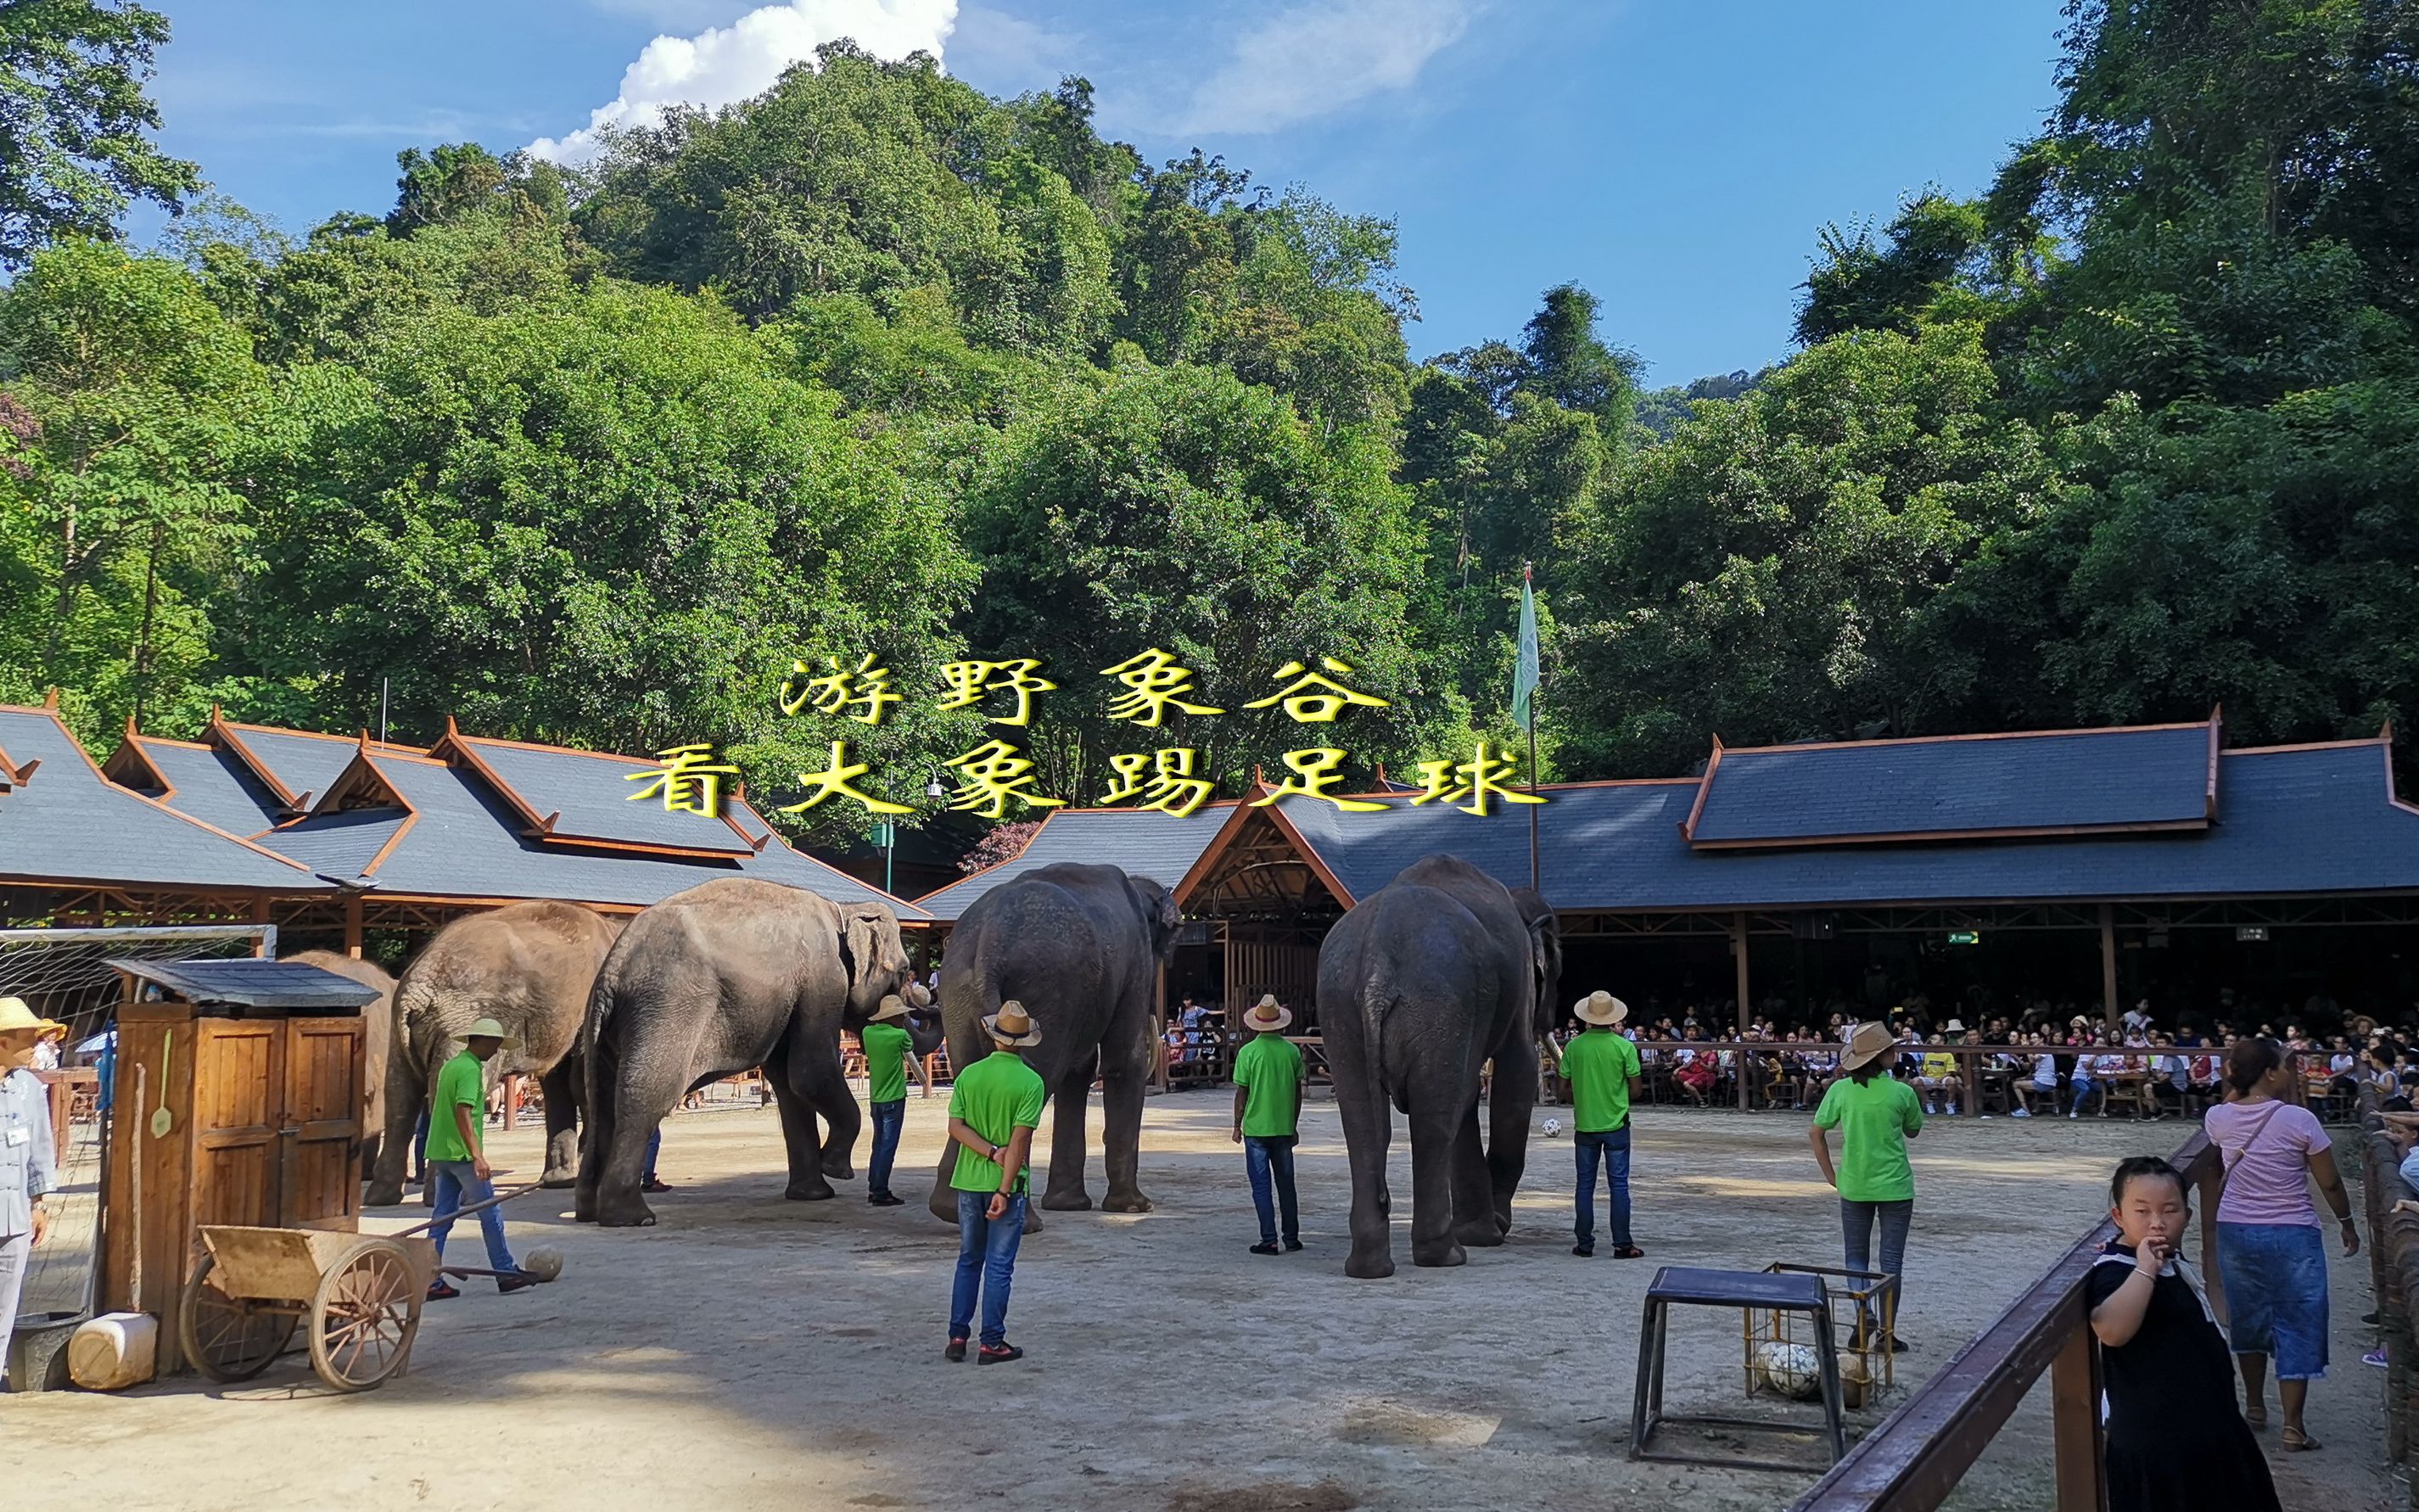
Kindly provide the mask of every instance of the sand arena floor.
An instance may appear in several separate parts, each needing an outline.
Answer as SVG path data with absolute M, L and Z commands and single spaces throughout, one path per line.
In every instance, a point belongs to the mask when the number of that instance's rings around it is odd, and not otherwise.
M 1156 1096 L 1148 1103 L 1143 1175 L 1151 1214 L 1051 1213 L 1020 1259 L 1009 1333 L 1030 1354 L 1010 1366 L 948 1365 L 941 1357 L 955 1236 L 920 1205 L 944 1129 L 944 1103 L 910 1098 L 898 1209 L 869 1209 L 861 1178 L 826 1204 L 782 1201 L 778 1130 L 770 1109 L 681 1115 L 667 1124 L 659 1227 L 605 1232 L 568 1222 L 566 1194 L 533 1194 L 510 1208 L 514 1246 L 559 1245 L 568 1259 L 559 1283 L 505 1298 L 479 1284 L 426 1314 L 409 1375 L 362 1396 L 327 1394 L 299 1353 L 235 1388 L 182 1378 L 125 1394 L 0 1396 L 10 1512 L 155 1508 L 535 1509 L 958 1507 L 1317 1509 L 1482 1506 L 1769 1508 L 1787 1504 L 1813 1477 L 1626 1462 L 1641 1296 L 1656 1264 L 1839 1263 L 1836 1207 L 1808 1156 L 1802 1115 L 1643 1112 L 1634 1177 L 1642 1262 L 1568 1255 L 1569 1139 L 1535 1141 L 1511 1242 L 1446 1272 L 1408 1264 L 1408 1146 L 1396 1139 L 1396 1276 L 1379 1283 L 1343 1277 L 1348 1179 L 1332 1103 L 1308 1106 L 1299 1163 L 1307 1250 L 1259 1258 L 1240 1149 L 1226 1139 L 1228 1093 Z M 1903 1386 L 1932 1371 L 2095 1217 L 2114 1159 L 2179 1143 L 2176 1123 L 1936 1121 L 1916 1148 L 1919 1202 L 1908 1269 Z M 2364 1367 L 2366 1260 L 2335 1266 L 2334 1375 L 2314 1390 L 2312 1426 L 2324 1453 L 2275 1458 L 2287 1505 L 2364 1512 L 2399 1503 L 2380 1458 L 2382 1373 Z M 2046 1392 L 2040 1389 L 1950 1504 L 1970 1510 L 2048 1506 Z M 1736 1323 L 1687 1315 L 1673 1329 L 1672 1410 L 1790 1412 L 1741 1397 Z M 533 1174 L 539 1133 L 491 1134 L 498 1165 Z M 422 1215 L 419 1207 L 373 1211 L 363 1227 L 391 1230 Z M 1092 1193 L 1101 1196 L 1096 1108 Z M 480 1264 L 467 1231 L 455 1254 Z

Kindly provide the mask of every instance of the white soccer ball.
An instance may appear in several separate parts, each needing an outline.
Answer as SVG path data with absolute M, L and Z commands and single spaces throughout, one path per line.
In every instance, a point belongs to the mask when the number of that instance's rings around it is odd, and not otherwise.
M 559 1276 L 562 1269 L 563 1257 L 560 1251 L 552 1248 L 536 1248 L 528 1252 L 521 1261 L 519 1269 L 540 1282 L 551 1282 Z
M 1756 1374 L 1760 1383 L 1776 1394 L 1798 1400 L 1817 1400 L 1821 1394 L 1820 1360 L 1816 1349 L 1808 1345 L 1767 1340 L 1757 1345 L 1754 1353 Z
M 1558 1118 L 1549 1117 L 1545 1119 L 1543 1125 L 1543 1133 L 1548 1138 L 1557 1137 L 1561 1132 L 1562 1125 Z

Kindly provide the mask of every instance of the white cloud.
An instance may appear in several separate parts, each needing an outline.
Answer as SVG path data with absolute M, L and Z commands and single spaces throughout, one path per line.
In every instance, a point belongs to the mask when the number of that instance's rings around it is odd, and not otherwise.
M 1184 132 L 1253 132 L 1272 131 L 1317 116 L 1380 92 L 1402 88 L 1413 83 L 1428 60 L 1461 38 L 1483 0 L 1348 0 L 1322 5 L 1314 1 L 1281 12 L 1239 38 L 1225 64 L 1197 87 L 1176 125 Z
M 920 49 L 938 56 L 956 22 L 958 0 L 791 0 L 752 10 L 730 24 L 686 38 L 658 36 L 625 71 L 616 100 L 593 111 L 589 126 L 562 139 L 543 138 L 530 145 L 532 155 L 565 162 L 584 162 L 600 150 L 605 131 L 649 127 L 660 120 L 667 106 L 679 103 L 714 107 L 752 97 L 770 87 L 790 64 L 811 58 L 817 45 L 848 37 L 878 56 L 895 60 Z

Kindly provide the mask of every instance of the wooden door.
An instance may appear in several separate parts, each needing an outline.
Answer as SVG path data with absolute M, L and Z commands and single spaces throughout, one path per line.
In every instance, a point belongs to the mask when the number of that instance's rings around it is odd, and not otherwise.
M 281 1130 L 285 1121 L 286 1023 L 274 1019 L 248 1020 L 196 1018 L 192 1112 L 193 1161 L 193 1225 L 280 1226 Z
M 361 1188 L 358 1157 L 364 1103 L 362 1026 L 359 1018 L 308 1018 L 288 1021 L 285 1062 L 280 1195 L 282 1226 L 350 1230 L 358 1227 Z

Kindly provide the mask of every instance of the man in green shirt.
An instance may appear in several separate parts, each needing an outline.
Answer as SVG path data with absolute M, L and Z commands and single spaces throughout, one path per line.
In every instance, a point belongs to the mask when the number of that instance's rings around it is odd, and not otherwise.
M 436 1216 L 429 1232 L 439 1262 L 457 1211 L 493 1197 L 492 1170 L 482 1151 L 485 1118 L 485 1064 L 501 1049 L 507 1035 L 499 1021 L 483 1017 L 467 1027 L 465 1048 L 443 1064 L 434 1080 L 426 1154 L 434 1194 Z M 510 1293 L 536 1284 L 535 1279 L 521 1273 L 507 1245 L 500 1206 L 487 1206 L 477 1214 L 500 1293 Z M 460 1294 L 441 1273 L 433 1278 L 425 1297 L 430 1301 L 448 1300 Z
M 905 1061 L 912 1039 L 901 1023 L 908 1016 L 908 1007 L 896 994 L 884 996 L 876 1012 L 859 1034 L 867 1069 L 873 1136 L 869 1180 L 869 1203 L 877 1206 L 900 1206 L 904 1201 L 891 1193 L 889 1180 L 902 1130 L 906 1097 Z
M 1282 1253 L 1302 1250 L 1293 1157 L 1298 1133 L 1298 1117 L 1305 1072 L 1302 1053 L 1282 1034 L 1293 1016 L 1269 994 L 1242 1017 L 1244 1026 L 1256 1032 L 1236 1056 L 1232 1075 L 1235 1087 L 1233 1139 L 1245 1145 L 1247 1171 L 1259 1225 L 1260 1242 L 1250 1248 L 1254 1255 L 1280 1255 L 1280 1233 L 1271 1191 L 1283 1209 Z
M 1005 1340 L 1005 1323 L 1014 1263 L 1025 1220 L 1030 1144 L 1047 1096 L 1043 1081 L 1016 1052 L 1040 1041 L 1040 1033 L 1019 1001 L 1009 999 L 980 1024 L 994 1046 L 991 1054 L 957 1073 L 948 1108 L 949 1137 L 960 1147 L 951 1184 L 957 1193 L 961 1240 L 946 1357 L 953 1362 L 964 1359 L 978 1295 L 982 1310 L 978 1363 L 1003 1363 L 1022 1358 L 1023 1351 Z
M 1892 1077 L 1886 1069 L 1894 1060 L 1901 1040 L 1887 1024 L 1867 1023 L 1857 1026 L 1841 1057 L 1843 1075 L 1830 1084 L 1817 1109 L 1810 1135 L 1821 1172 L 1840 1196 L 1847 1269 L 1869 1272 L 1874 1225 L 1880 1227 L 1879 1270 L 1888 1276 L 1884 1318 L 1893 1353 L 1906 1348 L 1895 1333 L 1895 1319 L 1903 1301 L 1901 1277 L 1905 1242 L 1911 1225 L 1915 1183 L 1904 1140 L 1919 1135 L 1924 1115 L 1915 1089 Z M 1827 1130 L 1840 1129 L 1842 1148 L 1836 1169 L 1829 1148 Z
M 1595 1183 L 1599 1163 L 1605 1171 L 1610 1198 L 1610 1216 L 1616 1258 L 1641 1257 L 1644 1252 L 1633 1242 L 1629 1184 L 1631 1143 L 1629 1111 L 1632 1098 L 1639 1093 L 1642 1064 L 1635 1045 L 1614 1028 L 1626 1018 L 1626 1003 L 1598 990 L 1576 1004 L 1573 1012 L 1584 1027 L 1565 1047 L 1547 1041 L 1572 1088 L 1577 1173 L 1574 1255 L 1585 1257 L 1594 1255 Z

